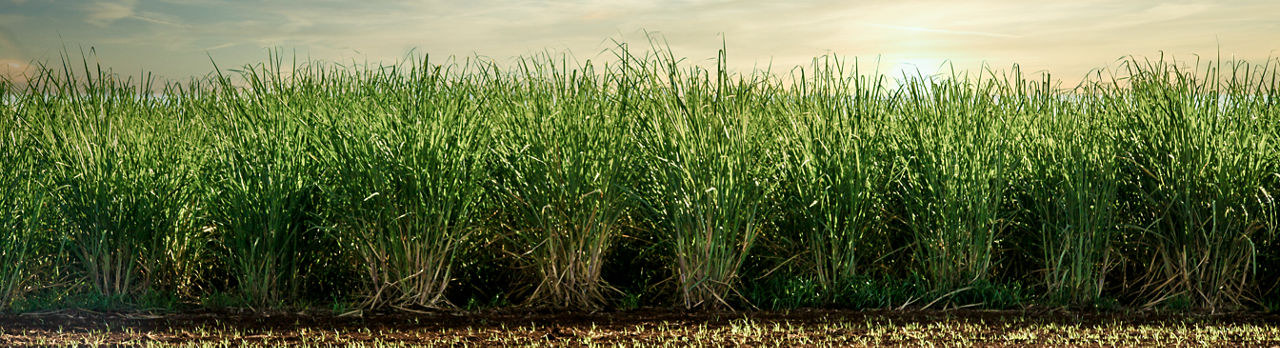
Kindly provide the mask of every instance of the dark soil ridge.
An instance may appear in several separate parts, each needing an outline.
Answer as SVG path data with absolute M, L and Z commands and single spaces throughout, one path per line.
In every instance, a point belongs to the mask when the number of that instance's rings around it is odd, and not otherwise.
M 1152 311 L 1114 312 L 1051 310 L 860 310 L 805 309 L 782 311 L 695 312 L 650 308 L 637 310 L 601 312 L 558 312 L 519 310 L 468 312 L 442 311 L 416 313 L 398 312 L 380 312 L 340 315 L 324 312 L 259 312 L 210 310 L 157 314 L 144 312 L 99 312 L 75 309 L 23 314 L 0 314 L 0 329 L 10 332 L 19 331 L 59 330 L 64 332 L 85 331 L 109 332 L 125 330 L 140 331 L 180 330 L 188 328 L 205 328 L 284 331 L 303 329 L 328 330 L 368 329 L 373 330 L 442 330 L 476 327 L 573 327 L 592 326 L 601 328 L 624 327 L 656 323 L 705 325 L 714 328 L 745 319 L 760 322 L 787 322 L 799 325 L 850 322 L 877 324 L 893 324 L 951 322 L 1020 327 L 1053 324 L 1086 327 L 1114 325 L 1176 326 L 1197 325 L 1241 325 L 1280 326 L 1280 313 L 1200 313 Z

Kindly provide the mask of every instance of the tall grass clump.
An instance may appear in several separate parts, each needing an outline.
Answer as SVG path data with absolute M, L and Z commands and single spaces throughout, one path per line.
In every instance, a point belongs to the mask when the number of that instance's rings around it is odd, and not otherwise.
M 0 112 L 0 311 L 8 310 L 14 301 L 22 297 L 30 283 L 35 247 L 30 241 L 37 232 L 44 206 L 44 199 L 37 174 L 33 153 L 34 147 L 28 134 L 19 124 L 23 120 L 18 117 L 19 94 L 10 90 L 12 86 L 8 80 L 0 80 Z
M 863 274 L 870 262 L 884 252 L 876 242 L 877 234 L 887 229 L 884 215 L 890 186 L 897 178 L 899 169 L 889 152 L 887 132 L 890 128 L 888 93 L 884 76 L 845 75 L 843 62 L 833 57 L 826 57 L 815 61 L 809 77 L 801 75 L 787 99 L 792 102 L 784 113 L 790 124 L 783 139 L 787 155 L 784 184 L 779 188 L 786 198 L 790 225 L 799 228 L 813 263 L 813 273 L 828 299 Z
M 1261 288 L 1265 303 L 1270 303 L 1273 312 L 1280 312 L 1280 222 L 1273 216 L 1273 221 L 1268 227 L 1264 234 L 1265 241 L 1260 248 L 1260 255 L 1259 268 L 1255 271 L 1261 276 L 1257 279 Z M 1280 72 L 1276 71 L 1276 65 L 1271 65 L 1270 76 L 1264 72 L 1259 74 L 1264 79 L 1257 83 L 1257 87 L 1251 94 L 1256 98 L 1263 98 L 1261 102 L 1251 103 L 1251 112 L 1256 113 L 1261 120 L 1270 127 L 1272 139 L 1280 139 L 1280 80 Z M 1273 199 L 1280 193 L 1280 154 L 1273 153 L 1269 161 L 1269 165 L 1271 173 L 1264 182 L 1265 194 Z M 1279 64 L 1280 60 L 1273 60 L 1268 63 Z
M 42 175 L 47 175 L 51 187 L 53 212 L 48 227 L 59 233 L 70 248 L 83 277 L 95 294 L 111 298 L 141 294 L 171 279 L 158 275 L 188 259 L 174 260 L 166 243 L 193 232 L 190 216 L 193 200 L 187 185 L 194 181 L 185 150 L 176 136 L 181 133 L 181 123 L 170 118 L 165 107 L 156 100 L 143 95 L 151 83 L 135 85 L 99 68 L 92 72 L 86 62 L 84 76 L 75 76 L 70 66 L 64 64 L 64 75 L 59 75 L 51 69 L 42 69 L 30 83 L 31 93 L 45 95 L 44 99 L 33 99 L 23 116 L 31 123 L 34 143 L 47 167 Z
M 996 258 L 995 244 L 1007 224 L 1008 212 L 1003 209 L 1009 162 L 1015 144 L 1010 143 L 1007 110 L 997 103 L 998 82 L 981 78 L 973 79 L 906 78 L 900 89 L 904 99 L 895 116 L 894 144 L 898 159 L 906 169 L 896 189 L 904 209 L 900 216 L 913 239 L 912 252 L 916 272 L 942 297 L 974 289 L 975 285 L 989 281 Z
M 1043 275 L 1042 283 L 1049 301 L 1070 305 L 1093 305 L 1100 299 L 1106 284 L 1106 275 L 1122 259 L 1113 246 L 1117 243 L 1120 224 L 1117 214 L 1118 191 L 1122 180 L 1118 169 L 1120 164 L 1119 141 L 1113 114 L 1104 109 L 1101 101 L 1109 97 L 1097 84 L 1087 84 L 1068 95 L 1060 94 L 1043 81 L 1027 81 L 1017 77 L 1005 85 L 1016 90 L 1007 100 L 1017 105 L 1028 122 L 1023 131 L 1027 157 L 1026 180 L 1031 189 L 1025 193 L 1031 203 L 1027 208 L 1035 218 L 1030 222 L 1037 232 Z
M 290 77 L 280 73 L 281 62 L 277 59 L 266 64 L 244 67 L 239 76 L 247 86 L 243 89 L 237 88 L 229 77 L 218 74 L 215 97 L 219 102 L 208 104 L 204 113 L 212 143 L 202 183 L 212 229 L 222 249 L 224 266 L 235 282 L 239 296 L 246 305 L 255 308 L 277 308 L 298 294 L 301 276 L 302 241 L 313 228 L 313 212 L 317 199 L 317 162 L 311 152 L 315 144 L 310 132 L 315 125 L 308 108 L 317 103 L 318 95 L 308 100 L 300 87 L 290 83 Z
M 315 107 L 307 108 L 322 120 L 318 160 L 324 165 L 325 226 L 333 231 L 346 247 L 353 248 L 368 287 L 363 305 L 372 308 L 388 307 L 408 310 L 446 307 L 445 290 L 452 280 L 451 270 L 467 238 L 479 229 L 477 207 L 485 193 L 490 141 L 486 101 L 480 97 L 479 80 L 456 83 L 452 66 L 435 66 L 424 59 L 420 64 L 410 64 L 407 74 L 390 67 L 354 73 L 340 70 L 328 71 L 326 80 L 314 82 L 315 90 L 305 96 L 316 101 Z M 463 78 L 486 78 L 467 75 L 464 69 Z
M 495 151 L 500 162 L 496 184 L 504 198 L 501 202 L 512 216 L 508 228 L 524 259 L 532 270 L 537 284 L 529 298 L 531 304 L 563 308 L 595 310 L 605 305 L 612 288 L 601 279 L 608 253 L 622 231 L 622 216 L 627 213 L 632 176 L 628 175 L 638 156 L 630 130 L 631 114 L 636 108 L 632 94 L 639 82 L 624 69 L 597 71 L 590 61 L 577 68 L 567 66 L 567 57 L 559 62 L 548 55 L 544 60 L 527 59 L 520 62 L 518 75 L 504 86 L 497 126 L 498 132 Z
M 677 292 L 685 308 L 728 306 L 728 295 L 735 294 L 739 270 L 763 228 L 766 220 L 765 199 L 776 184 L 774 163 L 775 139 L 765 117 L 755 109 L 768 103 L 766 92 L 755 89 L 766 84 L 759 77 L 730 79 L 723 49 L 717 61 L 717 70 L 709 71 L 696 66 L 685 69 L 670 55 L 633 61 L 635 71 L 647 75 L 653 85 L 642 98 L 650 100 L 642 110 L 639 140 L 651 168 L 654 186 L 649 203 L 658 212 L 661 228 L 666 230 L 673 245 Z
M 1275 223 L 1276 205 L 1271 187 L 1264 186 L 1276 174 L 1276 138 L 1273 130 L 1274 114 L 1260 113 L 1259 107 L 1274 102 L 1259 97 L 1259 84 L 1266 82 L 1265 69 L 1249 70 L 1253 66 L 1242 64 L 1209 64 L 1202 75 L 1176 67 L 1176 62 L 1158 61 L 1139 61 L 1135 59 L 1126 64 L 1128 89 L 1113 92 L 1124 97 L 1112 104 L 1123 119 L 1124 141 L 1130 145 L 1124 149 L 1136 199 L 1143 212 L 1135 223 L 1142 228 L 1144 243 L 1153 251 L 1144 258 L 1146 275 L 1142 291 L 1150 295 L 1150 304 L 1182 302 L 1212 310 L 1239 308 L 1251 293 L 1259 234 Z
M 43 203 L 30 178 L 31 163 L 26 159 L 8 153 L 0 155 L 0 159 L 7 167 L 0 174 L 0 209 L 0 223 L 0 310 L 7 310 L 13 301 L 21 297 L 25 291 L 32 271 L 30 267 L 33 247 L 29 241 L 35 231 Z M 17 145 L 13 138 L 13 134 L 6 134 L 5 147 Z

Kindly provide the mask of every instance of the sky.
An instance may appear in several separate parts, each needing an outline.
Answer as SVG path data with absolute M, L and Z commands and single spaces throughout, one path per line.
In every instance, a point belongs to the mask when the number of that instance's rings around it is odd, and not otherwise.
M 304 0 L 0 0 L 0 73 L 17 79 L 35 63 L 57 63 L 64 49 L 78 60 L 82 50 L 96 52 L 95 60 L 121 74 L 152 73 L 167 79 L 183 79 L 212 72 L 211 58 L 223 68 L 264 61 L 270 48 L 313 59 L 337 62 L 394 62 L 413 52 L 434 57 L 482 55 L 504 63 L 518 56 L 551 51 L 572 53 L 577 59 L 605 59 L 615 40 L 647 48 L 646 32 L 666 40 L 676 55 L 710 67 L 723 42 L 728 48 L 729 67 L 742 72 L 769 65 L 780 72 L 829 52 L 860 61 L 864 69 L 896 74 L 918 70 L 924 74 L 983 66 L 1005 69 L 1017 62 L 1026 72 L 1046 71 L 1071 84 L 1095 68 L 1112 66 L 1123 56 L 1157 57 L 1161 54 L 1186 59 L 1223 57 L 1259 61 L 1280 55 L 1280 0 L 1164 1 L 1138 0 L 989 0 L 971 1 L 943 0 L 835 1 L 620 0 L 616 1 L 467 0 L 447 1 L 370 0 L 356 1 Z

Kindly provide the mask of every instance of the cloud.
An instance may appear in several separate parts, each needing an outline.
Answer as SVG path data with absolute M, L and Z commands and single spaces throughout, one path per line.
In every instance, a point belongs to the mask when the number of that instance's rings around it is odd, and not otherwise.
M 239 45 L 239 43 L 233 42 L 228 42 L 220 44 L 204 48 L 204 51 L 212 51 Z
M 25 62 L 17 59 L 0 58 L 0 68 L 12 71 L 20 71 L 25 69 L 29 65 Z
M 1143 11 L 1140 16 L 1149 21 L 1160 21 L 1171 20 L 1191 16 L 1203 12 L 1212 8 L 1211 4 L 1203 3 L 1188 3 L 1176 4 L 1162 3 Z
M 0 25 L 0 52 L 13 52 L 10 53 L 18 56 L 22 56 L 26 53 L 21 44 L 17 41 L 12 33 L 4 27 Z
M 979 0 L 960 2 L 941 0 L 862 1 L 816 0 L 782 2 L 767 0 L 366 0 L 355 2 L 336 0 L 101 0 L 56 1 L 0 0 L 0 4 L 27 1 L 27 5 L 0 14 L 0 25 L 15 31 L 6 37 L 0 32 L 0 51 L 7 57 L 15 37 L 28 46 L 24 58 L 38 59 L 42 52 L 56 52 L 65 41 L 117 49 L 122 69 L 158 69 L 175 76 L 203 73 L 211 50 L 220 62 L 247 63 L 263 59 L 263 48 L 279 47 L 310 58 L 332 61 L 361 60 L 391 62 L 405 57 L 406 52 L 429 53 L 432 57 L 482 55 L 504 62 L 521 55 L 569 51 L 579 58 L 610 59 L 611 38 L 628 43 L 634 52 L 650 48 L 644 33 L 658 33 L 675 53 L 701 65 L 714 58 L 723 38 L 727 41 L 731 68 L 748 69 L 771 63 L 777 68 L 809 63 L 812 57 L 833 52 L 891 65 L 941 58 L 970 65 L 992 60 L 1045 67 L 1067 75 L 1109 62 L 1119 55 L 1150 53 L 1160 49 L 1211 52 L 1219 36 L 1223 47 L 1239 47 L 1242 55 L 1267 55 L 1280 24 L 1270 17 L 1280 8 L 1275 0 L 1236 0 L 1229 4 L 1204 0 L 1075 0 Z
M 26 79 L 26 75 L 30 73 L 32 66 L 25 61 L 7 58 L 0 58 L 0 79 L 7 79 L 8 81 L 13 82 L 20 86 L 24 84 Z
M 119 20 L 134 17 L 138 1 L 136 0 L 123 0 L 119 1 L 94 1 L 86 5 L 85 10 L 87 13 L 86 22 L 101 27 L 105 27 Z
M 183 26 L 179 18 L 161 13 L 155 12 L 144 11 L 130 17 L 131 18 L 136 19 L 154 24 L 157 24 L 171 26 Z
M 1079 27 L 1080 30 L 1093 31 L 1115 31 L 1123 29 L 1134 29 L 1141 30 L 1157 24 L 1183 20 L 1210 10 L 1215 7 L 1207 3 L 1191 3 L 1169 4 L 1162 3 L 1152 6 L 1101 14 L 1092 24 Z
M 1021 36 L 1016 35 L 979 31 L 953 30 L 933 28 L 914 26 L 906 26 L 885 24 L 873 23 L 866 23 L 866 25 L 873 27 L 908 31 L 956 35 L 977 36 L 1007 38 L 1016 38 Z

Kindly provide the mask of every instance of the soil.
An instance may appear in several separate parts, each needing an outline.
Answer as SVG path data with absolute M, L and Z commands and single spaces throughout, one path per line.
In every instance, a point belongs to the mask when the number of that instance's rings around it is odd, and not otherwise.
M 225 344 L 263 343 L 268 345 L 382 343 L 449 345 L 541 345 L 638 344 L 783 346 L 802 345 L 913 345 L 935 343 L 946 345 L 1147 345 L 1280 346 L 1280 315 L 1248 313 L 1221 314 L 1082 312 L 1055 310 L 995 311 L 979 310 L 919 311 L 877 310 L 873 311 L 813 310 L 742 312 L 688 312 L 664 309 L 644 309 L 618 312 L 580 313 L 521 311 L 390 313 L 362 313 L 344 316 L 321 313 L 257 313 L 226 311 L 209 311 L 163 314 L 135 313 L 107 313 L 73 310 L 0 316 L 0 345 L 98 344 L 111 345 L 212 343 Z

